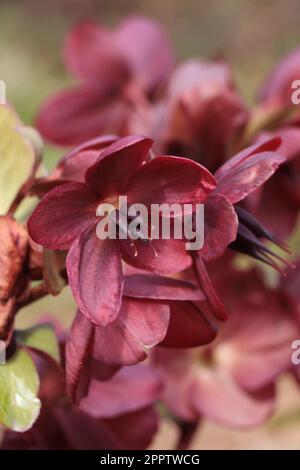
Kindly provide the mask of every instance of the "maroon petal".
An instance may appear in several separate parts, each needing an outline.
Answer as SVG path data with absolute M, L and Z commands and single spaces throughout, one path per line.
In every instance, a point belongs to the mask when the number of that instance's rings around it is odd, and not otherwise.
M 80 86 L 75 88 L 67 89 L 56 94 L 48 99 L 42 106 L 37 117 L 36 125 L 41 134 L 47 139 L 52 142 L 59 145 L 66 146 L 76 145 L 103 133 L 118 132 L 126 115 L 126 110 L 123 104 L 119 102 L 115 96 L 107 104 L 107 98 L 106 93 L 98 89 L 88 86 Z
M 87 361 L 91 353 L 91 349 L 94 335 L 94 325 L 83 315 L 79 312 L 74 320 L 66 345 L 66 383 L 68 392 L 73 399 L 77 402 L 78 390 L 80 387 L 80 380 L 83 368 L 88 366 Z
M 96 228 L 92 227 L 89 231 L 87 231 L 75 240 L 69 251 L 66 262 L 69 282 L 72 291 L 79 308 L 86 317 L 95 324 L 104 326 L 113 321 L 118 315 L 121 305 L 123 281 L 122 269 L 118 243 L 117 241 L 108 239 L 102 240 L 98 239 L 96 233 Z
M 174 65 L 175 61 L 174 53 L 169 40 L 163 29 L 157 22 L 145 17 L 131 16 L 120 24 L 115 33 L 116 40 L 120 48 L 126 56 L 133 71 L 134 76 L 144 89 L 150 92 L 163 81 L 168 77 Z
M 77 146 L 69 152 L 60 160 L 51 176 L 51 179 L 63 179 L 84 182 L 84 176 L 86 169 L 93 165 L 99 156 L 99 152 L 110 145 L 117 140 L 117 136 L 103 136 L 91 139 Z
M 106 364 L 115 365 L 128 365 L 137 363 L 143 360 L 147 357 L 147 349 L 152 348 L 163 340 L 166 333 L 169 321 L 169 308 L 167 305 L 158 303 L 154 301 L 123 299 L 121 310 L 116 320 L 104 328 L 100 327 L 96 328 L 93 354 L 95 358 Z
M 204 345 L 213 341 L 216 336 L 217 330 L 216 328 L 193 302 L 183 301 L 185 302 L 174 301 L 170 303 L 171 310 L 170 321 L 166 337 L 160 345 L 160 346 L 170 348 L 190 348 Z
M 115 196 L 119 194 L 124 194 L 127 188 L 129 179 L 146 160 L 152 144 L 152 140 L 142 136 L 129 136 L 118 140 L 106 149 L 102 151 L 98 161 L 86 171 L 85 179 L 87 184 L 104 199 L 111 196 Z
M 76 238 L 84 231 L 96 223 L 96 212 L 98 203 L 98 199 L 93 195 L 85 184 L 75 182 L 65 184 L 55 188 L 45 195 L 32 214 L 28 222 L 28 230 L 31 237 L 35 242 L 47 248 L 64 250 L 69 248 Z
M 255 395 L 249 394 L 242 389 L 222 370 L 214 371 L 204 367 L 198 369 L 196 379 L 194 382 L 192 392 L 192 401 L 193 405 L 198 412 L 200 416 L 204 415 L 208 418 L 224 426 L 243 428 L 247 428 L 260 425 L 268 419 L 274 410 L 275 404 L 275 389 L 271 387 Z
M 122 86 L 128 79 L 130 73 L 125 56 L 116 43 L 111 32 L 91 21 L 85 21 L 77 25 L 71 30 L 66 38 L 64 48 L 64 55 L 65 61 L 69 69 L 78 77 L 86 81 L 95 83 L 100 87 L 106 87 L 108 90 L 117 86 Z
M 224 196 L 230 203 L 235 203 L 245 198 L 250 193 L 259 187 L 275 172 L 279 165 L 285 161 L 284 157 L 273 151 L 281 144 L 281 139 L 276 138 L 262 144 L 252 146 L 241 152 L 227 162 L 217 171 L 215 175 L 217 182 L 217 187 L 215 192 Z
M 189 300 L 200 301 L 205 299 L 205 297 L 199 288 L 198 288 L 193 284 L 189 282 L 177 279 L 145 274 L 132 274 L 124 277 L 124 284 L 123 295 L 134 298 L 166 300 Z
M 219 297 L 213 286 L 205 267 L 203 260 L 202 261 L 201 256 L 195 253 L 193 256 L 194 266 L 199 283 L 202 290 L 206 295 L 206 299 L 211 309 L 215 316 L 218 320 L 223 321 L 227 319 L 227 314 L 225 310 L 224 306 Z
M 154 272 L 160 274 L 172 274 L 183 270 L 191 265 L 192 261 L 190 255 L 187 253 L 184 240 L 176 240 L 172 239 L 168 240 L 151 240 L 150 244 L 146 244 L 140 240 L 136 240 L 133 245 L 132 240 L 119 240 L 121 247 L 122 258 L 130 265 L 142 269 Z M 175 252 L 177 256 L 173 256 Z
M 94 418 L 111 418 L 120 415 L 138 410 L 154 403 L 161 391 L 161 383 L 158 376 L 153 370 L 146 366 L 142 365 L 135 365 L 137 366 L 123 368 L 110 380 L 106 382 L 101 382 L 92 380 L 88 396 L 83 399 L 80 403 L 80 408 Z
M 222 256 L 229 244 L 237 238 L 238 219 L 235 211 L 233 205 L 226 200 L 223 196 L 213 193 L 208 199 L 205 204 L 205 220 L 204 247 L 198 252 L 205 261 L 209 261 L 218 258 Z
M 177 203 L 203 203 L 210 193 L 215 187 L 215 179 L 208 170 L 195 162 L 181 157 L 167 156 L 160 156 L 150 161 L 141 167 L 130 180 L 128 184 L 129 189 L 128 194 L 129 203 L 136 203 L 155 204 L 166 203 L 170 204 Z

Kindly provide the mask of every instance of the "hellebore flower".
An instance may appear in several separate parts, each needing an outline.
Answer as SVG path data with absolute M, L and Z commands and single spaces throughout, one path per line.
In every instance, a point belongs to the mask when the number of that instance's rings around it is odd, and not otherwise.
M 245 271 L 233 270 L 226 264 L 226 270 L 218 270 L 215 282 L 230 311 L 230 318 L 222 326 L 216 341 L 198 351 L 184 351 L 179 354 L 175 351 L 157 350 L 154 359 L 165 380 L 164 399 L 167 405 L 176 416 L 186 421 L 196 421 L 204 416 L 222 425 L 240 428 L 256 426 L 264 422 L 274 410 L 275 402 L 275 385 L 279 376 L 291 367 L 291 344 L 298 330 L 292 314 L 287 308 L 285 297 L 279 292 L 267 288 L 256 270 Z
M 131 16 L 124 21 L 114 30 L 110 31 L 93 22 L 83 22 L 73 28 L 67 37 L 64 48 L 64 58 L 67 68 L 81 81 L 79 85 L 61 92 L 46 101 L 40 110 L 37 120 L 37 126 L 43 136 L 54 143 L 61 145 L 74 145 L 103 133 L 114 132 L 120 134 L 130 133 L 127 124 L 132 114 L 148 106 L 147 95 L 150 99 L 171 72 L 175 61 L 172 49 L 164 32 L 156 22 L 143 17 Z
M 40 416 L 32 428 L 24 433 L 6 431 L 1 445 L 1 449 L 63 450 L 122 449 L 143 449 L 149 444 L 158 427 L 158 417 L 153 406 L 161 391 L 161 383 L 155 371 L 149 367 L 140 365 L 122 369 L 109 382 L 100 382 L 94 378 L 91 383 L 90 392 L 82 401 L 79 407 L 74 406 L 70 401 L 65 390 L 63 373 L 61 369 L 49 362 L 41 365 L 41 382 L 40 397 L 43 405 Z
M 113 240 L 108 238 L 101 240 L 97 237 L 96 226 L 101 218 L 95 214 L 100 203 L 118 204 L 118 196 L 127 195 L 129 205 L 136 203 L 142 203 L 147 207 L 154 203 L 185 204 L 203 203 L 215 186 L 215 180 L 208 170 L 196 163 L 180 157 L 162 156 L 149 160 L 149 151 L 152 144 L 152 140 L 139 136 L 132 136 L 118 140 L 100 152 L 98 160 L 85 171 L 85 182 L 72 182 L 61 185 L 53 189 L 42 199 L 29 220 L 28 225 L 29 234 L 34 241 L 47 249 L 69 250 L 66 263 L 69 283 L 80 310 L 93 323 L 103 326 L 115 321 L 121 306 L 123 283 L 121 256 L 129 265 L 163 274 L 177 272 L 187 267 L 190 263 L 190 258 L 185 249 L 185 244 L 183 240 L 170 239 L 146 240 L 139 238 L 134 241 L 130 238 Z M 110 214 L 117 220 L 117 210 Z
M 228 157 L 242 134 L 248 118 L 248 112 L 234 85 L 231 68 L 226 62 L 219 60 L 208 62 L 197 60 L 189 60 L 178 67 L 173 73 L 170 79 L 164 100 L 159 105 L 154 117 L 154 140 L 160 143 L 159 152 L 184 155 L 202 164 L 211 171 L 215 171 Z
M 124 277 L 123 297 L 120 312 L 116 320 L 104 327 L 94 325 L 85 316 L 78 312 L 73 324 L 66 346 L 66 375 L 68 391 L 76 402 L 89 386 L 89 365 L 93 370 L 93 363 L 98 362 L 98 376 L 101 365 L 103 373 L 110 375 L 116 372 L 122 365 L 131 365 L 144 360 L 151 349 L 158 344 L 168 348 L 181 348 L 201 346 L 212 341 L 216 335 L 216 328 L 202 311 L 201 306 L 205 298 L 201 291 L 191 283 L 176 279 L 144 274 L 132 274 Z

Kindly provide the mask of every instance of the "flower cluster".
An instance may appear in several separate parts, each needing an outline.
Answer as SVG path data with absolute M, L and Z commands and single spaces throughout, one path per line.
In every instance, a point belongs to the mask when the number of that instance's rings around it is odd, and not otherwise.
M 199 421 L 206 418 L 229 427 L 248 428 L 265 422 L 276 408 L 276 383 L 288 371 L 299 381 L 300 369 L 291 362 L 292 342 L 300 336 L 299 263 L 294 263 L 286 241 L 296 227 L 300 206 L 298 182 L 300 178 L 300 114 L 290 99 L 291 84 L 300 69 L 299 51 L 294 52 L 275 68 L 264 84 L 255 107 L 249 109 L 237 89 L 230 65 L 223 59 L 209 60 L 193 59 L 178 64 L 166 34 L 153 20 L 131 16 L 112 31 L 90 21 L 77 25 L 67 36 L 63 52 L 67 67 L 80 83 L 46 100 L 38 113 L 37 128 L 43 137 L 55 144 L 72 147 L 58 162 L 52 173 L 47 175 L 41 161 L 42 151 L 38 133 L 23 127 L 10 107 L 1 104 L 0 154 L 8 168 L 21 167 L 22 177 L 14 181 L 14 190 L 0 209 L 0 338 L 7 346 L 7 364 L 0 368 L 0 385 L 12 375 L 25 384 L 26 399 L 17 401 L 10 389 L 10 402 L 0 414 L 0 421 L 6 428 L 2 449 L 140 449 L 149 445 L 160 425 L 157 402 L 180 429 L 179 448 L 187 447 Z M 172 229 L 169 239 L 141 236 L 136 224 L 133 238 L 122 222 L 117 201 L 120 196 L 126 196 L 129 204 L 170 206 L 189 204 L 191 225 L 195 224 L 195 207 L 204 205 L 204 245 L 198 250 L 187 249 L 185 238 L 177 239 Z M 77 310 L 70 330 L 62 329 L 63 309 L 27 330 L 17 330 L 14 325 L 18 310 L 45 295 L 59 295 L 67 284 L 72 291 Z M 110 204 L 109 218 L 115 221 L 119 237 L 99 239 L 96 228 L 104 216 L 97 211 L 101 204 Z M 275 284 L 270 282 L 272 268 L 276 275 Z M 0 179 L 8 178 L 5 169 L 0 171 Z M 177 217 L 168 216 L 172 228 Z

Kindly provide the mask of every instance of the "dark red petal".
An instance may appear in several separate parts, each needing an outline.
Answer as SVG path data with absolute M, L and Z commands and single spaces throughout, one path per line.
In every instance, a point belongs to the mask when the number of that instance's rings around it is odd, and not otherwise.
M 219 297 L 213 286 L 205 267 L 204 263 L 199 254 L 195 253 L 193 256 L 194 267 L 200 287 L 206 295 L 206 299 L 213 313 L 218 320 L 223 321 L 227 319 L 227 314 L 225 310 L 224 306 Z
M 273 386 L 257 394 L 249 394 L 239 387 L 229 375 L 223 370 L 211 370 L 208 368 L 203 367 L 198 369 L 197 375 L 194 382 L 191 395 L 191 401 L 200 416 L 204 415 L 208 418 L 224 426 L 243 428 L 247 428 L 260 425 L 268 419 L 274 410 L 275 404 L 275 391 Z
M 250 193 L 259 187 L 275 172 L 279 165 L 285 161 L 284 157 L 278 153 L 274 153 L 273 149 L 278 147 L 282 140 L 276 138 L 262 144 L 253 146 L 241 152 L 227 162 L 217 171 L 215 175 L 217 182 L 217 187 L 215 192 L 224 196 L 230 203 L 235 203 L 245 198 Z
M 119 194 L 124 194 L 128 186 L 128 180 L 146 160 L 150 149 L 152 145 L 152 140 L 142 136 L 129 136 L 118 140 L 106 149 L 102 151 L 98 161 L 86 171 L 85 179 L 87 184 L 104 199 L 110 196 L 115 196 Z
M 194 303 L 185 301 L 184 302 L 174 301 L 170 303 L 171 310 L 170 321 L 166 337 L 160 345 L 160 346 L 170 348 L 190 348 L 204 345 L 210 343 L 216 337 L 217 329 L 206 317 Z
M 105 327 L 97 327 L 95 331 L 95 337 L 93 354 L 95 358 L 106 364 L 115 365 L 127 365 L 134 364 L 143 360 L 147 357 L 147 349 L 152 348 L 163 340 L 166 333 L 169 321 L 169 306 L 153 301 L 123 299 L 121 310 L 116 320 Z
M 141 86 L 150 92 L 164 80 L 168 77 L 174 65 L 175 61 L 174 53 L 168 38 L 163 29 L 157 22 L 145 17 L 131 16 L 121 23 L 117 29 L 114 35 L 120 48 L 126 56 L 133 71 L 135 78 Z
M 94 418 L 110 418 L 135 411 L 151 404 L 158 398 L 162 385 L 157 374 L 153 370 L 146 366 L 142 365 L 122 368 L 112 379 L 106 382 L 101 382 L 92 380 L 88 396 L 83 399 L 80 403 L 80 408 Z
M 226 200 L 223 196 L 213 193 L 207 200 L 205 204 L 205 210 L 204 221 L 205 225 L 204 240 L 203 248 L 198 252 L 206 262 L 222 256 L 229 244 L 237 238 L 238 219 L 235 211 L 233 205 Z
M 68 249 L 77 237 L 83 232 L 95 224 L 96 220 L 96 212 L 98 204 L 98 200 L 95 196 L 84 183 L 75 182 L 73 183 L 67 183 L 53 189 L 45 195 L 36 208 L 28 221 L 28 230 L 31 238 L 37 243 L 47 248 L 63 250 Z
M 151 240 L 150 245 L 146 245 L 140 240 L 134 241 L 134 245 L 132 244 L 132 240 L 120 240 L 122 258 L 129 264 L 138 268 L 154 272 L 160 274 L 170 274 L 178 272 L 190 266 L 192 262 L 190 255 L 187 253 L 184 240 L 176 240 L 172 239 L 168 240 L 161 240 Z
M 122 86 L 128 79 L 130 73 L 125 56 L 118 46 L 111 32 L 91 21 L 85 21 L 75 26 L 69 33 L 66 38 L 64 48 L 64 55 L 65 61 L 69 69 L 78 77 L 85 81 L 96 83 L 100 88 L 106 86 L 107 90 Z
M 80 379 L 84 368 L 88 366 L 87 362 L 91 352 L 92 345 L 94 334 L 94 325 L 83 315 L 79 312 L 74 320 L 66 345 L 66 383 L 68 392 L 73 399 L 77 402 L 77 392 L 80 387 Z
M 107 104 L 107 97 L 105 92 L 88 86 L 79 86 L 79 87 L 67 89 L 58 93 L 46 100 L 40 109 L 37 118 L 36 124 L 38 129 L 43 136 L 50 141 L 58 145 L 67 146 L 76 145 L 103 133 L 118 132 L 126 114 L 126 108 L 114 97 Z
M 184 281 L 177 279 L 145 274 L 132 274 L 124 277 L 124 284 L 123 295 L 134 298 L 143 298 L 163 300 L 189 300 L 200 301 L 206 298 L 199 288 L 190 282 Z
M 84 175 L 87 168 L 93 165 L 99 156 L 99 152 L 110 145 L 117 140 L 117 136 L 101 136 L 87 141 L 77 146 L 69 152 L 60 160 L 50 178 L 53 179 L 66 179 L 76 181 L 84 181 Z
M 141 167 L 130 180 L 128 186 L 129 187 L 128 196 L 129 203 L 159 204 L 164 202 L 169 204 L 176 203 L 200 203 L 204 201 L 215 187 L 215 180 L 209 171 L 197 163 L 182 157 L 166 156 L 160 156 L 150 161 Z
M 66 262 L 69 282 L 71 289 L 80 310 L 87 318 L 95 324 L 104 326 L 112 322 L 118 315 L 121 305 L 123 282 L 121 259 L 119 251 L 118 241 L 109 239 L 101 240 L 97 238 L 96 232 L 96 228 L 93 227 L 75 240 L 69 251 Z

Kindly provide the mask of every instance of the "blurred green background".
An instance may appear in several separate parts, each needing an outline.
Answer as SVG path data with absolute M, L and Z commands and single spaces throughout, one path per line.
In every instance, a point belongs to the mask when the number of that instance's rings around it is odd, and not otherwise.
M 0 1 L 0 79 L 6 82 L 8 100 L 14 105 L 24 122 L 32 125 L 39 105 L 51 93 L 69 84 L 73 80 L 64 69 L 61 57 L 61 47 L 64 36 L 71 25 L 82 19 L 91 18 L 112 26 L 129 13 L 150 15 L 162 23 L 170 35 L 179 59 L 195 56 L 208 57 L 222 53 L 233 64 L 238 84 L 249 105 L 254 102 L 256 91 L 268 71 L 277 60 L 291 49 L 300 45 L 300 0 L 184 0 L 21 0 Z M 298 440 L 298 427 L 294 427 L 295 408 L 299 411 L 299 402 L 296 398 L 287 404 L 292 407 L 291 418 L 288 422 L 293 424 L 280 426 L 283 430 L 278 434 L 278 427 L 269 424 L 257 433 L 236 433 L 211 426 L 195 443 L 195 448 L 254 448 L 300 447 Z M 24 326 L 30 325 L 39 314 L 56 312 L 64 325 L 69 325 L 76 307 L 67 288 L 62 295 L 37 302 L 20 314 L 18 323 Z M 48 168 L 52 168 L 63 150 L 47 146 L 45 160 Z M 156 447 L 164 447 L 167 438 L 162 436 Z M 283 394 L 292 394 L 289 383 L 284 389 Z M 282 409 L 275 420 L 280 421 L 281 414 L 287 412 Z

